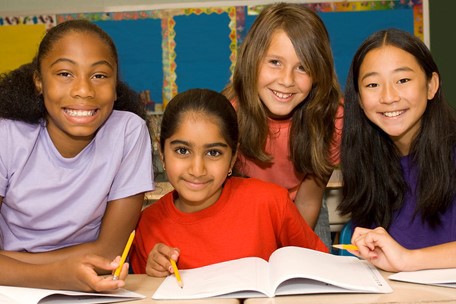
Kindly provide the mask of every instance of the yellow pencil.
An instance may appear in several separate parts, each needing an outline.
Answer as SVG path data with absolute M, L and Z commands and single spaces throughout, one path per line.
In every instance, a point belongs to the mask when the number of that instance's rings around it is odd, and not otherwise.
M 130 235 L 126 245 L 123 252 L 120 260 L 119 265 L 115 271 L 113 276 L 113 280 L 117 280 L 118 279 L 124 263 L 126 259 L 135 236 L 135 230 L 133 230 Z
M 339 249 L 350 250 L 359 250 L 357 246 L 356 245 L 348 244 L 337 244 L 332 246 Z
M 183 288 L 183 283 L 177 267 L 176 262 L 172 259 L 170 259 L 171 264 L 174 271 L 175 276 L 177 280 L 178 286 L 181 288 Z

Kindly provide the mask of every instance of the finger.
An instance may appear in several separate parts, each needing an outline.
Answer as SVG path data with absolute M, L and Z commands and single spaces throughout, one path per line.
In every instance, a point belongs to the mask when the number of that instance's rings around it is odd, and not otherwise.
M 92 289 L 98 292 L 114 290 L 125 286 L 125 281 L 121 279 L 115 280 L 112 279 L 112 276 L 102 276 L 104 277 L 99 277 L 100 279 L 92 283 L 91 286 Z
M 146 267 L 146 274 L 153 277 L 167 277 L 170 273 L 167 271 L 158 271 L 155 269 L 148 267 Z
M 369 229 L 360 227 L 356 227 L 353 232 L 352 239 L 352 243 L 357 239 L 362 236 L 369 231 L 371 230 Z
M 129 262 L 128 264 L 127 262 L 123 264 L 119 277 L 120 280 L 125 280 L 128 275 L 129 269 Z
M 111 261 L 103 257 L 97 255 L 89 254 L 84 257 L 82 261 L 85 264 L 90 266 L 94 268 L 105 270 L 112 270 L 116 269 L 119 265 L 117 258 Z
M 176 248 L 171 247 L 160 243 L 161 244 L 157 244 L 154 248 L 153 250 L 154 252 L 156 248 L 156 251 L 166 257 L 166 259 L 168 259 L 174 257 L 177 261 L 177 259 L 179 255 L 179 250 Z

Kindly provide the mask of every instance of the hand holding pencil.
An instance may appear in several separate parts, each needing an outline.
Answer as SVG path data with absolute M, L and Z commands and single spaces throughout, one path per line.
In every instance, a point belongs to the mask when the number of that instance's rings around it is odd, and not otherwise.
M 123 252 L 120 260 L 119 265 L 113 274 L 113 280 L 118 280 L 120 274 L 128 254 L 133 241 L 135 236 L 135 230 L 133 230 L 130 235 Z
M 175 261 L 171 258 L 170 260 L 173 270 L 173 272 L 176 278 L 178 286 L 181 288 L 183 288 L 183 283 L 178 269 Z

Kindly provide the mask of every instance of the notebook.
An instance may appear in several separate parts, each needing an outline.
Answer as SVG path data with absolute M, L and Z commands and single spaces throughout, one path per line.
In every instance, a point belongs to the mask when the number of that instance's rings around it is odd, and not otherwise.
M 162 283 L 153 295 L 152 299 L 193 299 L 213 297 L 239 298 L 262 297 L 272 297 L 280 295 L 327 293 L 389 293 L 393 291 L 374 266 L 353 256 L 339 256 L 299 247 L 290 246 L 278 249 L 271 256 L 269 262 L 257 257 L 249 257 L 233 260 L 193 269 L 179 270 L 183 283 L 183 288 L 179 287 L 174 275 L 168 276 Z
M 389 276 L 388 278 L 392 280 L 414 283 L 447 287 L 456 288 L 456 268 L 451 268 L 447 269 L 435 269 L 425 270 L 406 272 L 400 272 Z
M 112 303 L 146 298 L 144 297 L 146 296 L 123 289 L 118 289 L 114 291 L 99 293 L 92 293 L 72 291 L 29 288 L 5 286 L 0 286 L 0 303 L 17 304 L 35 304 L 50 303 L 54 304 L 89 303 Z

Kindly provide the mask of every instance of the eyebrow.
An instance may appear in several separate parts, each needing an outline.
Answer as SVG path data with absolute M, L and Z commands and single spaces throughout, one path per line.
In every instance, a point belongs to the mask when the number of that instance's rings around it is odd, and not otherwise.
M 72 64 L 77 64 L 76 62 L 70 59 L 66 58 L 60 58 L 56 60 L 50 65 L 53 66 L 58 63 L 63 62 L 68 62 Z M 108 65 L 111 69 L 115 69 L 114 68 L 112 65 L 112 64 L 105 60 L 101 60 L 96 62 L 95 62 L 90 66 L 94 67 L 92 66 L 104 65 Z
M 204 145 L 205 148 L 224 147 L 228 147 L 229 146 L 225 143 L 221 142 L 214 142 L 216 143 L 212 143 Z M 170 145 L 179 145 L 192 146 L 189 142 L 182 140 L 174 140 L 170 142 Z
M 404 72 L 402 71 L 409 72 L 413 72 L 414 70 L 406 66 L 402 66 L 404 67 L 400 67 L 394 70 L 393 72 Z M 377 75 L 380 73 L 376 72 L 370 72 L 363 75 L 364 76 L 360 79 L 363 80 L 368 77 Z

